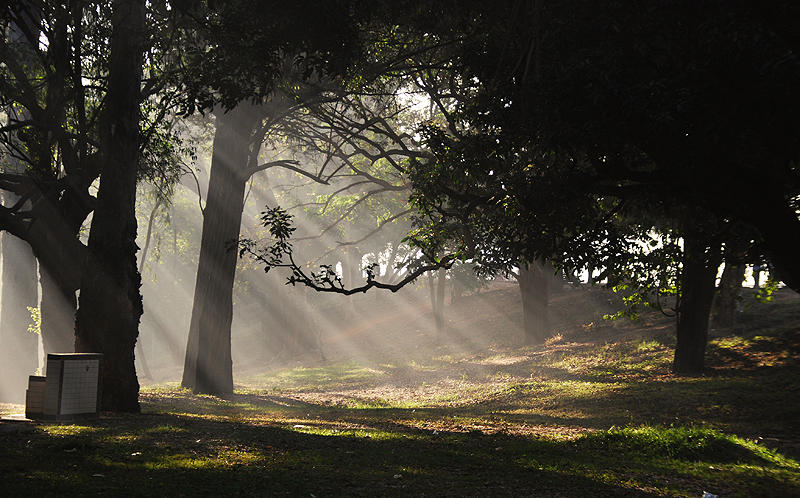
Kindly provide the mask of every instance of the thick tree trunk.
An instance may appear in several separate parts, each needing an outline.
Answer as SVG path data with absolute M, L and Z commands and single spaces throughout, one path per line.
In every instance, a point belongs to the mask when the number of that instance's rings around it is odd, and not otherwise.
M 218 112 L 207 199 L 204 215 L 201 245 L 190 328 L 185 360 L 182 385 L 198 393 L 225 395 L 233 393 L 231 346 L 231 325 L 233 313 L 232 293 L 237 259 L 236 242 L 239 236 L 245 187 L 247 178 L 243 173 L 248 165 L 253 130 L 262 118 L 251 106 L 242 105 L 226 113 Z
M 97 205 L 93 216 L 88 245 L 89 259 L 84 269 L 76 325 L 76 352 L 99 352 L 104 354 L 103 369 L 102 410 L 136 412 L 140 410 L 138 399 L 139 386 L 134 365 L 134 352 L 142 310 L 141 281 L 136 262 L 136 234 L 135 199 L 139 151 L 139 110 L 145 27 L 145 8 L 143 0 L 115 0 L 113 6 L 110 65 L 101 141 L 103 165 L 98 193 Z
M 38 307 L 38 293 L 36 273 L 36 261 L 28 244 L 5 232 L 2 236 L 2 295 L 0 299 L 0 380 L 0 400 L 11 402 L 24 402 L 28 375 L 33 375 L 38 367 L 38 335 L 28 332 L 28 326 L 31 322 L 31 315 L 27 307 Z
M 735 325 L 738 314 L 741 309 L 741 299 L 742 283 L 745 273 L 745 264 L 726 260 L 724 269 L 721 277 L 718 291 L 714 303 L 714 309 L 713 322 L 715 326 L 722 327 L 731 327 Z
M 550 277 L 547 273 L 543 264 L 539 262 L 520 264 L 518 280 L 522 302 L 523 316 L 524 340 L 526 344 L 542 344 L 551 334 L 548 313 L 549 287 Z
M 707 343 L 709 319 L 714 296 L 717 271 L 721 261 L 719 244 L 709 244 L 696 234 L 684 234 L 683 263 L 680 279 L 680 302 L 677 316 L 676 347 L 672 369 L 674 373 L 695 375 L 703 372 L 705 351 Z

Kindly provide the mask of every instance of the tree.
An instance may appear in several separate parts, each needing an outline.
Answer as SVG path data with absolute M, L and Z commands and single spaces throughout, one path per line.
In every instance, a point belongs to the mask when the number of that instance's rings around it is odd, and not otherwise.
M 800 70 L 795 50 L 797 42 L 780 18 L 794 8 L 758 8 L 748 5 L 711 2 L 652 4 L 640 9 L 575 2 L 552 4 L 536 2 L 488 11 L 479 7 L 468 31 L 484 33 L 456 46 L 452 80 L 462 93 L 473 91 L 472 99 L 460 99 L 454 117 L 464 125 L 427 129 L 427 143 L 438 159 L 432 163 L 419 163 L 412 176 L 417 197 L 427 210 L 447 219 L 458 220 L 502 257 L 548 258 L 585 264 L 591 256 L 580 240 L 617 244 L 604 231 L 610 221 L 633 205 L 656 216 L 667 207 L 710 213 L 715 228 L 730 218 L 757 229 L 756 241 L 777 265 L 788 285 L 798 287 L 797 259 L 788 254 L 800 232 L 796 201 L 800 185 L 794 165 L 798 159 L 797 98 L 789 91 Z M 679 272 L 678 337 L 675 371 L 700 373 L 708 325 L 709 293 L 719 261 L 719 232 L 697 233 L 690 220 L 677 218 L 686 248 L 675 266 Z M 755 181 L 765 196 L 755 200 L 745 192 Z M 452 29 L 446 20 L 439 32 Z
M 142 68 L 145 45 L 145 6 L 142 0 L 115 0 L 113 7 L 111 45 L 107 102 L 103 115 L 102 156 L 103 165 L 97 201 L 88 243 L 89 257 L 82 276 L 80 300 L 76 321 L 76 352 L 100 352 L 104 354 L 102 406 L 105 410 L 139 412 L 138 394 L 139 388 L 134 365 L 134 349 L 138 333 L 138 325 L 142 312 L 141 281 L 136 262 L 136 231 L 135 202 L 140 140 L 139 135 Z
M 95 64 L 83 63 L 83 45 L 97 42 L 96 31 L 83 27 L 82 7 L 70 11 L 61 5 L 50 8 L 35 2 L 20 2 L 3 12 L 4 26 L 9 26 L 11 36 L 2 39 L 1 57 L 4 63 L 4 75 L 2 93 L 3 105 L 9 110 L 0 140 L 9 158 L 20 166 L 4 169 L 0 186 L 5 192 L 0 227 L 28 243 L 39 262 L 42 285 L 41 331 L 45 352 L 72 350 L 75 336 L 71 333 L 75 307 L 75 290 L 79 287 L 80 265 L 85 249 L 77 239 L 77 232 L 92 207 L 93 200 L 87 189 L 99 172 L 92 149 L 91 126 L 93 107 L 87 103 L 82 67 L 96 68 Z
M 516 277 L 518 281 L 522 303 L 524 338 L 525 343 L 532 344 L 541 344 L 552 335 L 548 315 L 548 308 L 549 288 L 552 277 L 552 271 L 548 272 L 548 265 L 540 262 L 521 264 Z
M 333 2 L 321 9 L 316 4 L 312 16 L 296 6 L 285 6 L 266 19 L 254 16 L 249 2 L 233 2 L 201 14 L 200 32 L 203 36 L 201 57 L 195 60 L 198 78 L 185 83 L 192 98 L 186 107 L 220 105 L 234 114 L 246 106 L 245 98 L 255 103 L 252 107 L 262 113 L 258 120 L 227 121 L 219 111 L 217 134 L 226 126 L 237 125 L 236 131 L 248 137 L 247 142 L 240 142 L 238 151 L 249 150 L 249 154 L 229 154 L 226 168 L 237 168 L 235 172 L 215 175 L 224 162 L 214 160 L 212 168 L 194 304 L 182 384 L 198 392 L 229 394 L 233 389 L 230 355 L 231 294 L 235 272 L 235 253 L 231 253 L 229 244 L 238 238 L 245 184 L 254 172 L 277 166 L 292 169 L 321 183 L 330 181 L 323 173 L 326 163 L 316 173 L 296 167 L 296 161 L 278 160 L 259 165 L 256 160 L 265 134 L 274 132 L 275 127 L 292 127 L 287 122 L 305 124 L 302 115 L 293 122 L 291 117 L 301 109 L 332 98 L 329 94 L 344 88 L 340 76 L 334 72 L 353 58 L 355 34 L 348 31 L 359 23 L 349 2 Z M 253 25 L 253 37 L 243 45 L 227 36 L 230 29 L 241 29 L 246 25 Z M 239 211 L 236 215 L 220 216 L 224 209 L 209 208 L 218 192 L 225 192 L 227 203 L 224 210 Z M 206 66 L 208 59 L 222 60 L 227 74 L 219 74 L 219 68 Z M 251 60 L 257 60 L 263 67 L 261 74 L 252 72 Z M 215 159 L 218 145 L 222 152 L 227 148 L 215 139 Z M 230 77 L 242 73 L 249 75 L 239 80 Z M 208 75 L 220 75 L 219 80 L 210 79 Z
M 230 345 L 230 329 L 233 311 L 232 293 L 236 264 L 236 252 L 231 250 L 231 241 L 238 240 L 246 182 L 250 175 L 245 173 L 257 157 L 260 141 L 254 144 L 253 136 L 262 119 L 261 112 L 253 106 L 240 105 L 228 112 L 220 111 L 217 115 L 217 128 L 214 138 L 213 153 L 204 220 L 200 255 L 182 385 L 201 393 L 228 394 L 233 392 L 232 364 Z

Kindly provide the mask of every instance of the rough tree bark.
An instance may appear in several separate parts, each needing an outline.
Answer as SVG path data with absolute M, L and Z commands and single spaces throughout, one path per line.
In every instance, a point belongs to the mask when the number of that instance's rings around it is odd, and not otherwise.
M 524 340 L 526 344 L 542 344 L 550 335 L 550 329 L 548 313 L 549 283 L 550 277 L 547 273 L 545 264 L 538 262 L 520 264 L 518 280 L 522 302 L 523 316 Z
M 701 234 L 688 232 L 683 235 L 683 264 L 680 279 L 680 301 L 677 315 L 676 346 L 672 370 L 674 373 L 695 375 L 703 372 L 705 352 L 708 339 L 708 330 L 710 313 L 715 291 L 715 282 L 718 268 L 721 262 L 721 254 L 719 245 L 705 241 Z
M 99 352 L 105 355 L 102 369 L 103 385 L 101 407 L 105 410 L 125 412 L 139 412 L 138 396 L 139 387 L 134 364 L 134 352 L 142 310 L 141 281 L 136 262 L 136 225 L 135 208 L 136 183 L 139 153 L 139 110 L 145 30 L 145 6 L 143 0 L 116 0 L 113 4 L 110 65 L 101 139 L 103 165 L 97 199 L 88 242 L 89 258 L 84 268 L 76 324 L 76 352 Z
M 233 392 L 231 347 L 232 291 L 236 268 L 237 252 L 232 246 L 239 237 L 245 188 L 248 177 L 244 172 L 247 168 L 252 146 L 251 135 L 263 117 L 251 106 L 243 104 L 228 112 L 218 111 L 217 115 L 207 200 L 205 207 L 200 252 L 189 335 L 185 358 L 182 386 L 199 393 L 227 395 Z

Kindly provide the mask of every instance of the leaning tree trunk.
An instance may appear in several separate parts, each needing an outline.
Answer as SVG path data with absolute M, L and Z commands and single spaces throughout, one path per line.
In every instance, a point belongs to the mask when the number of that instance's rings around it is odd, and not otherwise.
M 202 235 L 191 321 L 182 382 L 182 386 L 199 393 L 226 395 L 233 392 L 231 345 L 231 327 L 233 312 L 232 294 L 237 260 L 236 242 L 239 236 L 247 175 L 243 174 L 248 164 L 253 131 L 261 119 L 251 106 L 242 105 L 226 113 L 220 111 L 217 116 L 207 200 L 204 212 Z
M 139 386 L 134 365 L 134 349 L 138 334 L 138 326 L 142 311 L 141 281 L 136 262 L 136 231 L 135 200 L 139 147 L 139 110 L 145 27 L 145 8 L 143 0 L 116 0 L 113 5 L 110 66 L 101 140 L 103 166 L 88 244 L 89 258 L 84 269 L 76 325 L 76 352 L 99 352 L 104 354 L 103 369 L 102 410 L 136 412 L 140 409 L 138 399 Z
M 677 314 L 676 347 L 672 369 L 674 373 L 695 375 L 703 372 L 705 351 L 708 339 L 708 329 L 710 313 L 715 291 L 715 282 L 718 268 L 721 262 L 719 244 L 709 244 L 696 234 L 684 234 L 683 263 L 680 279 L 680 301 Z
M 0 297 L 0 379 L 0 400 L 11 402 L 22 402 L 24 398 L 28 375 L 34 374 L 38 366 L 38 336 L 28 331 L 28 326 L 31 322 L 31 315 L 29 309 L 37 307 L 38 294 L 36 272 L 36 262 L 29 244 L 5 232 L 2 236 L 2 297 Z
M 543 264 L 539 262 L 520 264 L 518 280 L 522 302 L 523 316 L 524 340 L 526 344 L 542 344 L 550 335 L 550 329 L 548 311 L 549 287 L 549 278 Z

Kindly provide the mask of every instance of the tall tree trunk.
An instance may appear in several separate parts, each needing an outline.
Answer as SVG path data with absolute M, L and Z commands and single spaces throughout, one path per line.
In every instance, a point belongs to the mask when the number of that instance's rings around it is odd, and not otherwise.
M 143 0 L 115 0 L 113 4 L 110 65 L 101 139 L 103 165 L 98 192 L 97 205 L 93 216 L 88 244 L 89 260 L 84 268 L 76 327 L 76 352 L 99 352 L 104 354 L 103 369 L 102 410 L 136 412 L 140 409 L 138 399 L 139 386 L 134 365 L 134 352 L 142 310 L 141 281 L 136 262 L 136 237 L 137 225 L 135 213 L 136 182 L 139 156 L 139 110 L 145 28 L 145 6 Z
M 713 322 L 715 326 L 724 327 L 731 327 L 735 325 L 737 316 L 741 308 L 741 298 L 742 284 L 745 274 L 745 264 L 740 262 L 730 261 L 726 261 L 724 269 L 721 277 L 718 291 L 713 305 L 714 309 Z
M 5 232 L 2 236 L 2 295 L 0 299 L 0 380 L 0 399 L 11 402 L 22 402 L 24 398 L 28 375 L 34 374 L 38 366 L 38 336 L 27 331 L 32 317 L 27 307 L 38 307 L 38 294 L 36 272 L 36 262 L 30 247 L 27 243 Z
M 520 264 L 518 280 L 522 302 L 523 316 L 524 340 L 526 344 L 541 344 L 551 335 L 548 312 L 549 284 L 550 277 L 547 273 L 545 265 L 539 262 Z
M 192 315 L 183 374 L 182 385 L 198 393 L 227 395 L 233 392 L 231 345 L 231 325 L 233 313 L 232 293 L 237 259 L 235 244 L 239 237 L 245 188 L 247 177 L 242 173 L 247 169 L 251 148 L 251 136 L 261 117 L 251 105 L 241 105 L 228 112 L 218 112 L 214 140 L 207 200 L 204 215 L 200 254 L 193 303 Z
M 703 372 L 705 351 L 707 345 L 709 320 L 715 289 L 715 282 L 718 268 L 721 262 L 720 244 L 706 242 L 700 234 L 686 233 L 683 238 L 683 265 L 680 278 L 680 301 L 677 314 L 676 347 L 672 369 L 674 373 L 695 375 Z
M 444 308 L 445 282 L 446 269 L 440 269 L 435 272 L 429 272 L 429 288 L 432 311 L 436 333 L 441 336 L 445 330 Z

